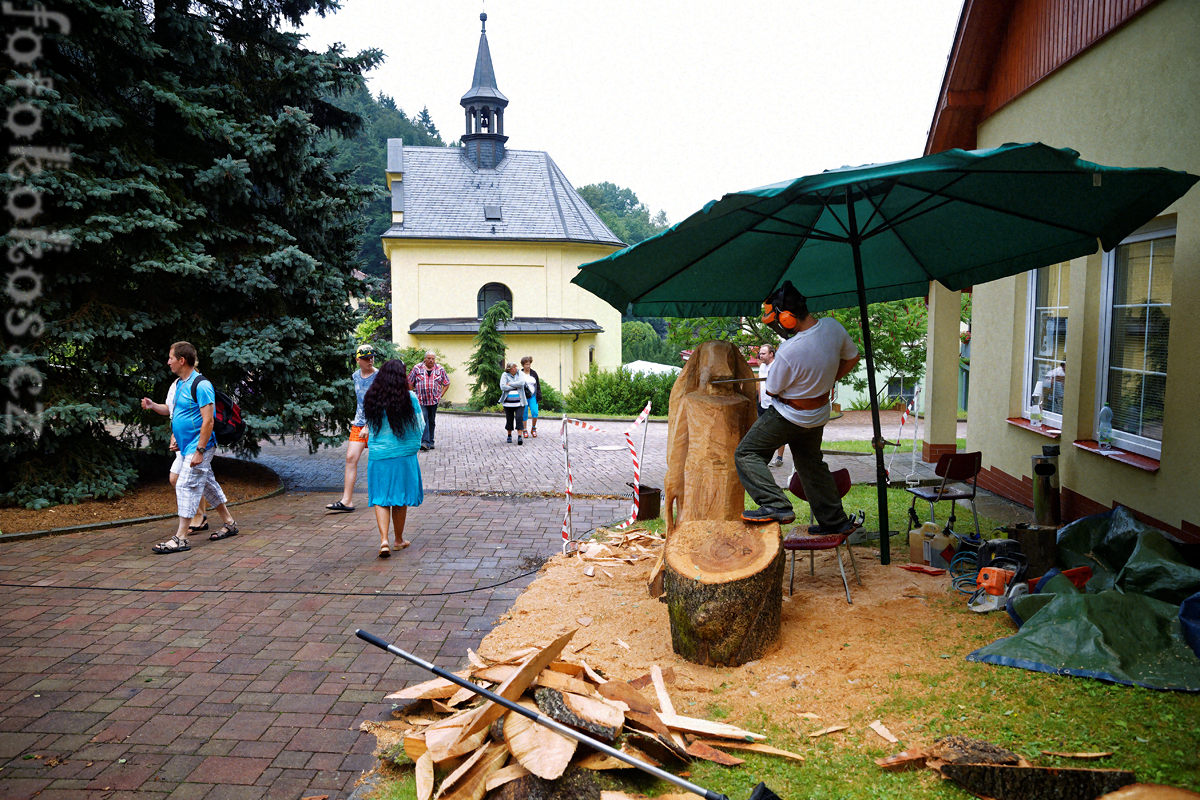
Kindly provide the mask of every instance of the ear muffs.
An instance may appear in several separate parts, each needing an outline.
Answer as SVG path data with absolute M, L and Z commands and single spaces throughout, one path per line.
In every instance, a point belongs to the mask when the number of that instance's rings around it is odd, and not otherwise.
M 797 330 L 800 321 L 791 311 L 785 310 L 777 310 L 775 306 L 768 302 L 763 304 L 762 322 L 767 325 L 777 325 L 784 330 L 789 332 Z

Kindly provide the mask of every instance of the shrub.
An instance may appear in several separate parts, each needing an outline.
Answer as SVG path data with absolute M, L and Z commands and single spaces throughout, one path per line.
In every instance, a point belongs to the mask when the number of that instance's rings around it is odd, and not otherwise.
M 564 397 L 560 392 L 548 383 L 543 380 L 540 381 L 542 394 L 542 398 L 539 404 L 539 412 L 562 412 L 564 408 Z
M 639 413 L 649 399 L 652 403 L 652 414 L 667 414 L 670 392 L 676 378 L 675 374 L 657 375 L 629 372 L 622 369 L 613 372 L 594 369 L 572 382 L 566 398 L 566 408 L 573 413 L 584 413 L 630 415 Z

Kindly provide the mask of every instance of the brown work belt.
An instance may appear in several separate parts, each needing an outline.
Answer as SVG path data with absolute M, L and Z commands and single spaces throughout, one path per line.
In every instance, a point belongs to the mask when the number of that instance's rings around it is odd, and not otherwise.
M 776 397 L 776 399 L 798 410 L 813 410 L 820 409 L 829 402 L 829 394 L 825 393 L 819 396 L 807 398 L 788 398 Z

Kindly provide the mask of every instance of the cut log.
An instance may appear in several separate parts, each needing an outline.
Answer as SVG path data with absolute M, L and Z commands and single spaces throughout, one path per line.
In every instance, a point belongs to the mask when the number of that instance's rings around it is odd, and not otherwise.
M 558 722 L 581 731 L 597 739 L 610 744 L 614 742 L 624 723 L 623 713 L 603 700 L 542 687 L 535 690 L 534 696 L 538 707 L 545 715 Z
M 779 524 L 751 526 L 739 521 L 700 520 L 680 523 L 666 543 L 664 584 L 674 651 L 687 660 L 706 666 L 737 666 L 762 657 L 772 650 L 779 639 L 782 605 L 781 585 L 784 565 Z
M 558 779 L 565 770 L 576 750 L 577 742 L 521 715 L 510 713 L 504 717 L 504 737 L 509 749 L 518 762 L 536 776 L 550 780 Z M 538 707 L 528 700 L 522 700 L 519 704 L 537 713 Z
M 560 779 L 552 781 L 542 779 L 535 775 L 530 775 L 505 783 L 489 794 L 488 800 L 601 800 L 601 790 L 589 771 L 572 766 Z

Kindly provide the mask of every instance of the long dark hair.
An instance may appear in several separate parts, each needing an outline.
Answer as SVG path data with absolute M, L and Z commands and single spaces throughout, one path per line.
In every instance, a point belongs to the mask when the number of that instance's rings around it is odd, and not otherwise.
M 377 431 L 381 429 L 385 412 L 391 429 L 395 435 L 401 436 L 417 424 L 404 363 L 398 359 L 392 359 L 383 364 L 364 397 L 364 414 L 370 430 Z

